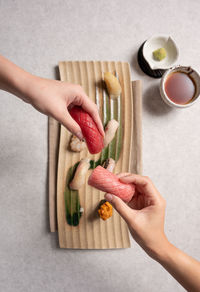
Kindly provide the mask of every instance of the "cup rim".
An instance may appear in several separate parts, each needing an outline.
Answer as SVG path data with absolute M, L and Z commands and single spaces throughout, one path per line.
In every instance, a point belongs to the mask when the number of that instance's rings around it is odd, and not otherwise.
M 172 73 L 173 72 L 178 72 L 182 71 L 182 72 L 191 70 L 198 76 L 199 80 L 199 85 L 200 83 L 200 76 L 198 72 L 190 66 L 186 66 L 178 65 L 179 66 L 174 66 L 168 69 L 163 75 L 161 79 L 160 86 L 160 93 L 162 98 L 169 106 L 179 108 L 186 108 L 191 106 L 195 103 L 196 103 L 200 96 L 200 92 L 198 92 L 197 96 L 192 101 L 185 104 L 178 104 L 172 101 L 168 96 L 165 91 L 165 86 L 164 86 L 168 75 Z M 194 80 L 196 86 L 197 86 L 196 82 L 198 81 Z

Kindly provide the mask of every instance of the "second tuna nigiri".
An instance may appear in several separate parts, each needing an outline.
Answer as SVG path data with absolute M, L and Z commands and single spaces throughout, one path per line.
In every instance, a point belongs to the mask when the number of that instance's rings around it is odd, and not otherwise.
M 100 190 L 117 196 L 121 198 L 123 201 L 128 202 L 131 200 L 135 192 L 135 186 L 132 184 L 128 184 L 121 182 L 117 176 L 106 169 L 100 166 L 97 166 L 93 171 L 88 180 L 88 184 Z
M 103 137 L 100 133 L 94 121 L 90 115 L 84 110 L 79 106 L 74 106 L 69 112 L 72 117 L 79 125 L 82 131 L 83 135 L 85 139 L 90 153 L 94 154 L 98 153 L 104 148 Z

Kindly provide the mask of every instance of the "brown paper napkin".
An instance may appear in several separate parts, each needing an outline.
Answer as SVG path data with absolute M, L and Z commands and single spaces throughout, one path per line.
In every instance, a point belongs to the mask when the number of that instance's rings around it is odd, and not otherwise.
M 59 123 L 53 118 L 49 117 L 48 130 L 48 143 L 49 159 L 48 157 L 49 163 L 49 213 L 50 231 L 54 233 L 57 229 L 56 201 L 57 176 L 57 167 L 59 147 L 60 127 Z M 133 117 L 134 124 L 133 133 L 133 140 L 131 154 L 131 164 L 130 171 L 135 173 L 142 174 L 142 82 L 139 80 L 135 81 L 132 81 L 133 99 L 134 114 Z

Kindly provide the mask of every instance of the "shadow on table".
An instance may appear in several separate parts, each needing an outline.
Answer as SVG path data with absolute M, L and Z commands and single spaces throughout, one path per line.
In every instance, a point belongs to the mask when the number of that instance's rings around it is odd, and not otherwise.
M 54 68 L 54 76 L 55 80 L 60 80 L 60 75 L 59 68 L 60 67 L 56 66 Z
M 174 110 L 174 109 L 165 104 L 160 95 L 159 88 L 159 83 L 158 81 L 157 85 L 153 85 L 146 90 L 145 91 L 143 94 L 143 109 L 153 115 L 155 115 L 159 116 L 167 114 Z M 145 74 L 144 73 L 141 69 L 138 63 L 137 56 L 138 56 L 138 52 L 135 52 L 135 53 L 132 58 L 131 63 L 131 67 L 136 71 L 139 76 L 144 77 L 149 76 Z M 155 79 L 150 77 L 148 77 L 154 81 Z M 160 81 L 160 79 L 157 80 Z
M 174 109 L 165 104 L 160 95 L 159 88 L 159 84 L 149 87 L 143 94 L 143 109 L 149 113 L 155 116 L 159 116 L 168 114 L 174 110 Z
M 131 60 L 131 67 L 134 68 L 132 69 L 136 71 L 139 76 L 147 76 L 141 69 L 138 63 L 137 58 L 138 52 L 135 52 Z
M 59 247 L 58 235 L 57 231 L 55 232 L 50 232 L 50 228 L 49 209 L 49 161 L 47 158 L 46 178 L 46 182 L 45 191 L 46 197 L 45 220 L 45 232 L 48 234 L 50 234 L 50 242 L 52 249 L 58 249 Z M 47 154 L 48 152 L 48 142 L 47 144 Z M 47 142 L 48 140 L 48 132 L 47 134 Z
M 50 231 L 50 227 L 49 210 L 49 162 L 47 159 L 47 163 L 46 180 L 46 200 L 47 204 L 45 218 L 46 216 L 45 225 L 45 229 L 48 234 L 50 233 L 50 240 L 52 249 L 59 249 L 59 244 L 58 235 L 57 231 L 51 233 Z M 56 80 L 60 80 L 59 66 L 55 66 L 54 69 L 54 79 Z M 47 154 L 48 152 L 48 142 L 47 144 Z M 47 141 L 49 140 L 48 137 L 48 132 L 47 135 Z

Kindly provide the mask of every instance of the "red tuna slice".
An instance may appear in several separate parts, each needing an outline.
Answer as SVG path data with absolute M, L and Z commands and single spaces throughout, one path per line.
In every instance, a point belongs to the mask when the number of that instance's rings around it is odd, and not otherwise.
M 128 184 L 121 182 L 117 176 L 106 169 L 100 166 L 97 166 L 93 171 L 90 176 L 88 180 L 88 184 L 104 192 L 110 193 L 119 197 L 125 202 L 129 202 L 132 198 L 135 192 L 135 186 L 132 184 Z
M 100 133 L 96 125 L 96 124 L 90 115 L 84 110 L 80 107 L 79 106 L 75 106 L 69 111 L 72 117 L 79 125 L 82 131 L 82 133 L 86 141 L 88 149 L 91 154 L 95 154 L 98 153 L 104 148 L 103 137 Z

